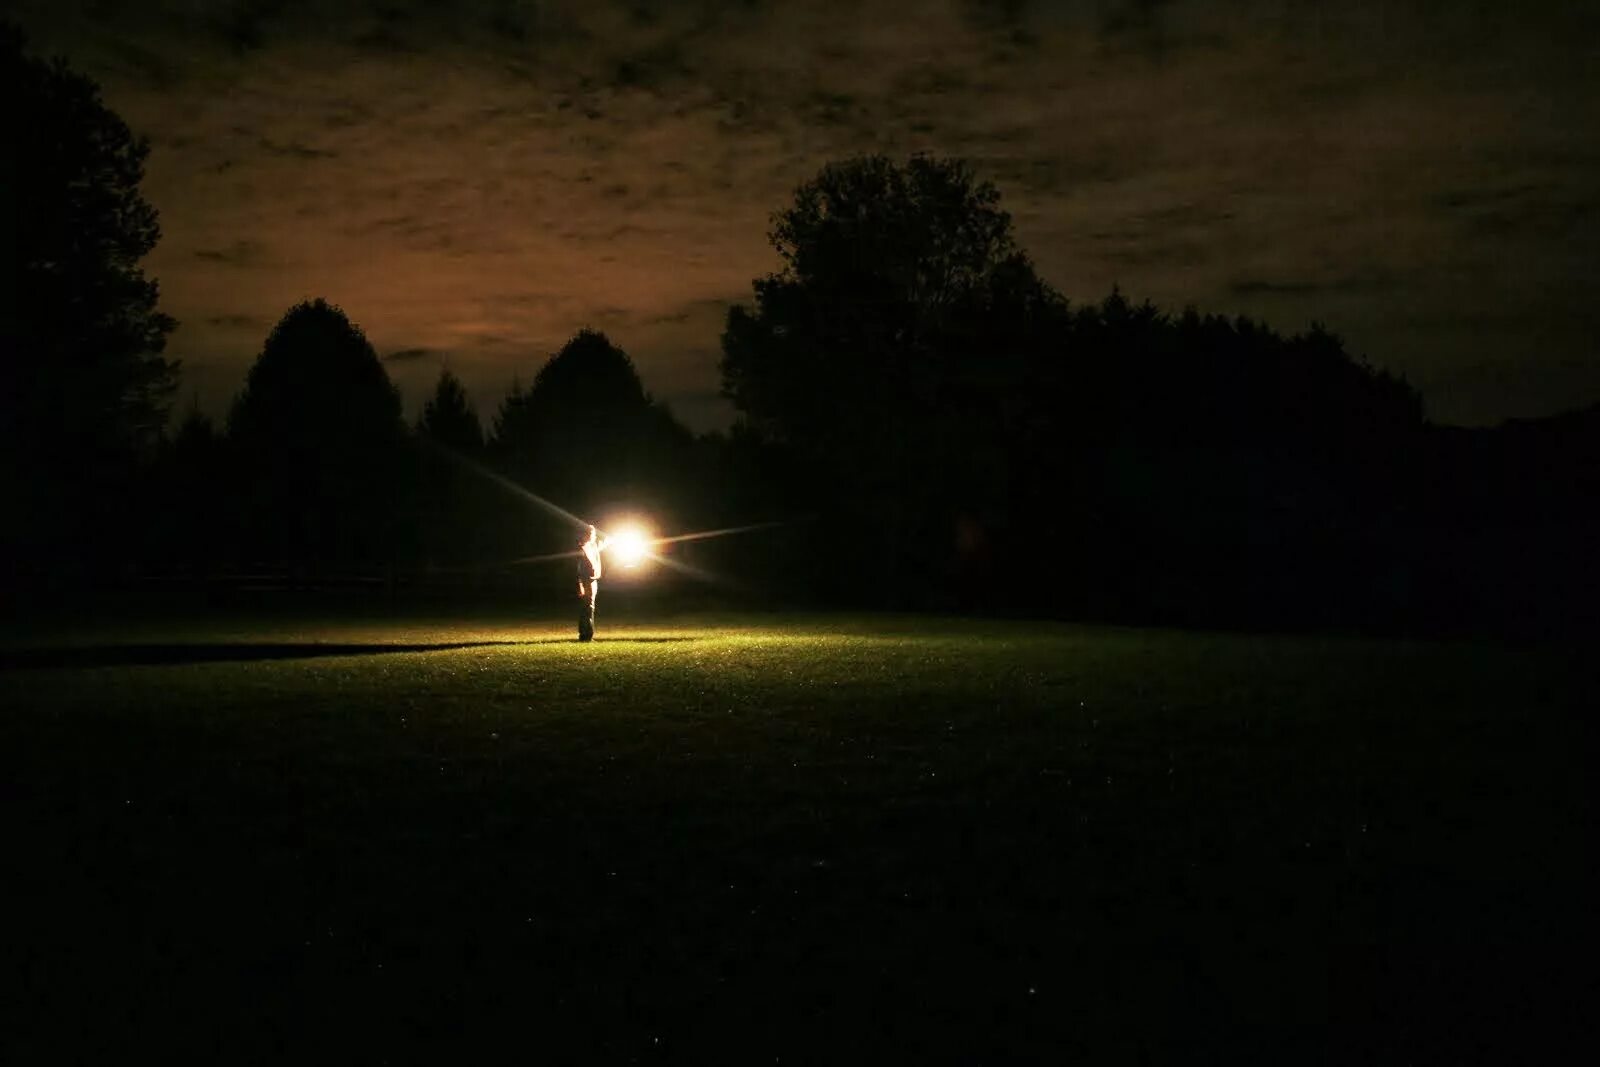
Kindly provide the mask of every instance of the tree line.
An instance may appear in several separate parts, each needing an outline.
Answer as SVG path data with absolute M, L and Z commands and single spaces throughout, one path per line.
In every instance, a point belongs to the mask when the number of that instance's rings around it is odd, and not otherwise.
M 653 513 L 669 529 L 700 529 L 781 518 L 786 526 L 697 546 L 699 571 L 786 601 L 1200 622 L 1296 623 L 1592 620 L 1596 579 L 1585 549 L 1599 531 L 1600 408 L 1481 432 L 1430 426 L 1415 388 L 1356 357 L 1323 325 L 1286 335 L 1260 322 L 1109 297 L 1077 305 L 1050 287 L 1017 244 L 998 190 L 959 159 L 862 157 L 829 163 L 771 217 L 776 264 L 728 314 L 721 340 L 723 389 L 738 415 L 729 431 L 695 437 L 646 392 L 627 354 L 603 334 L 582 330 L 505 398 L 486 429 L 457 378 L 444 370 L 414 426 L 363 331 L 322 298 L 291 307 L 269 335 L 221 426 L 196 411 L 166 430 L 178 368 L 159 353 L 174 325 L 138 264 L 160 236 L 155 213 L 137 192 L 148 148 L 100 100 L 93 84 L 62 65 L 31 59 L 13 30 L 0 39 L 16 146 L 0 173 L 8 209 L 0 392 L 5 498 L 16 505 L 4 548 L 12 577 L 262 573 L 309 584 L 344 575 L 472 584 L 509 560 L 570 541 L 566 524 L 506 493 L 517 484 L 584 516 L 622 507 Z
M 403 418 L 401 397 L 363 331 L 336 306 L 318 298 L 291 307 L 269 335 L 222 427 L 194 409 L 153 455 L 145 475 L 164 498 L 144 559 L 166 575 L 221 576 L 248 572 L 306 585 L 362 577 L 478 586 L 522 557 L 570 548 L 579 536 L 571 521 L 531 504 L 513 488 L 525 485 L 575 515 L 597 517 L 626 506 L 666 514 L 692 496 L 697 442 L 644 388 L 628 355 L 600 332 L 583 329 L 551 356 L 526 388 L 514 383 L 486 432 L 460 380 L 445 367 L 414 425 Z

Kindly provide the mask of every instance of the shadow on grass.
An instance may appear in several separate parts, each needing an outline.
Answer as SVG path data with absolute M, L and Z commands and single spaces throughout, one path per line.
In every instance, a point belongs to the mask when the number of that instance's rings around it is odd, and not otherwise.
M 222 643 L 111 644 L 95 646 L 53 647 L 0 650 L 0 670 L 153 665 L 175 665 L 188 663 L 229 662 L 444 651 L 521 644 L 514 641 L 469 641 L 463 642 L 402 644 L 388 643 L 334 643 L 324 642 L 262 643 L 246 642 Z
M 622 636 L 606 637 L 596 636 L 592 642 L 598 645 L 627 644 L 675 643 L 699 641 L 703 638 L 688 636 L 658 636 L 636 637 Z M 576 638 L 566 637 L 562 638 L 541 638 L 515 643 L 520 644 L 544 644 L 555 645 L 579 643 Z
M 0 650 L 0 671 L 12 670 L 174 665 L 216 662 L 234 662 L 449 651 L 486 647 L 579 643 L 575 637 L 530 639 L 526 641 L 496 640 L 426 643 L 246 642 L 218 643 L 145 643 L 27 648 Z M 596 644 L 627 644 L 695 641 L 699 638 L 678 636 L 596 638 Z

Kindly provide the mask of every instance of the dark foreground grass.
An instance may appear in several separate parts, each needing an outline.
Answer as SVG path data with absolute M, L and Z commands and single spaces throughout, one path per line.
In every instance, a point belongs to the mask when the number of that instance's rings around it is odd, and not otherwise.
M 895 1061 L 1414 1062 L 1517 1059 L 1581 1035 L 1595 992 L 1591 968 L 1575 951 L 1587 895 L 1582 715 L 1594 673 L 1580 656 L 1562 650 L 851 617 L 791 620 L 697 619 L 613 627 L 584 647 L 563 626 L 466 622 L 216 623 L 13 636 L 0 654 L 0 700 L 11 894 L 12 1060 L 188 1053 L 218 1059 L 444 1060 L 468 1048 L 508 1047 L 527 1060 L 797 1062 Z

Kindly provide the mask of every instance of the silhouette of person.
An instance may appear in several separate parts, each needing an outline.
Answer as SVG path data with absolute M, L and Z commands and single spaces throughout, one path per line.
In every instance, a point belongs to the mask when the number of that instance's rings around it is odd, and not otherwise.
M 577 564 L 577 579 L 579 602 L 578 635 L 580 641 L 587 642 L 593 639 L 598 586 L 603 570 L 601 554 L 607 543 L 592 524 L 588 528 L 586 539 L 581 543 Z

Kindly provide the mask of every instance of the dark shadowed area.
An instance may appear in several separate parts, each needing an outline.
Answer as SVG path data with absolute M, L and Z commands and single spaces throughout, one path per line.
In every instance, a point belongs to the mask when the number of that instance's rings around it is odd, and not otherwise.
M 473 617 L 170 620 L 149 633 L 101 625 L 97 644 L 159 640 L 167 658 L 19 670 L 0 660 L 0 740 L 11 757 L 4 812 L 12 854 L 30 858 L 7 878 L 22 923 L 8 942 L 31 1009 L 5 1035 L 22 1059 L 100 1058 L 131 1041 L 226 1060 L 426 1059 L 521 1050 L 538 1059 L 829 1062 L 840 1059 L 1034 1062 L 1079 1056 L 1139 1061 L 1496 1062 L 1568 1049 L 1587 1024 L 1587 966 L 1575 949 L 1588 904 L 1581 758 L 1591 674 L 1573 654 L 1489 645 L 1259 637 L 873 616 L 611 620 L 593 646 L 571 641 L 569 623 L 482 614 Z M 329 642 L 319 658 L 208 663 L 217 630 L 241 643 Z

